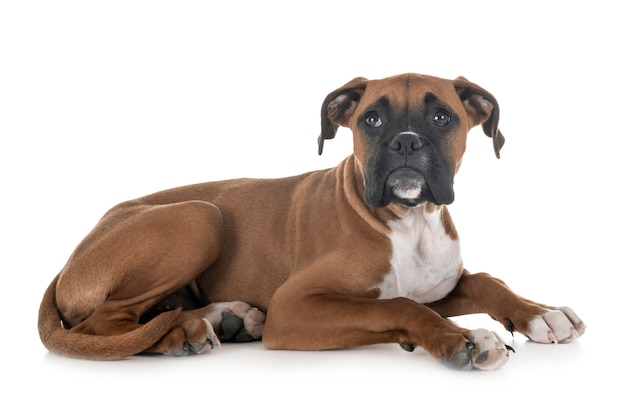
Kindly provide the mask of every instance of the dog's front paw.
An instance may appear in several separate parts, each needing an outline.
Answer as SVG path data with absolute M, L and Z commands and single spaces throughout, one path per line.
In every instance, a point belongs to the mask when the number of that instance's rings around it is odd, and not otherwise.
M 553 310 L 549 310 L 541 315 L 531 318 L 528 324 L 528 333 L 525 335 L 533 341 L 540 343 L 569 343 L 581 336 L 585 332 L 586 326 L 571 308 L 567 307 L 560 307 Z
M 453 354 L 451 358 L 444 361 L 453 368 L 462 369 L 494 370 L 502 366 L 508 361 L 509 353 L 513 349 L 505 344 L 496 334 L 485 329 L 477 329 L 469 332 L 467 343 L 463 349 Z

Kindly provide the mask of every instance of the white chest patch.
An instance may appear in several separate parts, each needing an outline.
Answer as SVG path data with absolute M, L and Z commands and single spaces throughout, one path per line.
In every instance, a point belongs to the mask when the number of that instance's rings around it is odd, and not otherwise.
M 389 222 L 388 225 L 392 230 L 390 237 L 392 245 L 392 255 L 390 269 L 383 282 L 376 287 L 380 290 L 380 298 L 385 299 L 399 297 L 405 297 L 421 303 L 433 302 L 443 298 L 455 287 L 460 274 L 462 262 L 459 241 L 451 239 L 446 233 L 441 220 L 440 207 L 431 213 L 426 211 L 426 205 L 421 205 L 410 209 L 408 213 L 401 219 Z

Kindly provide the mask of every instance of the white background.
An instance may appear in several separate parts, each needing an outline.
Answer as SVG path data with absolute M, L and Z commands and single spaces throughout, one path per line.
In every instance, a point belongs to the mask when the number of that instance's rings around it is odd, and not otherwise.
M 26 415 L 39 410 L 67 415 L 215 415 L 351 415 L 490 414 L 497 415 L 594 413 L 615 416 L 623 396 L 624 340 L 621 312 L 624 275 L 623 163 L 625 138 L 624 24 L 616 2 L 393 1 L 316 2 L 226 1 L 24 1 L 0 2 L 0 170 L 1 312 L 4 324 L 0 342 L 4 388 L 0 394 L 0 414 Z M 501 128 L 507 140 L 499 161 L 479 128 L 471 132 L 464 165 L 456 181 L 457 200 L 450 208 L 462 238 L 465 265 L 472 271 L 484 270 L 504 279 L 517 292 L 536 301 L 574 307 L 589 326 L 583 338 L 570 345 L 541 346 L 507 334 L 498 323 L 478 316 L 458 320 L 461 325 L 487 327 L 499 332 L 517 351 L 504 368 L 493 372 L 462 372 L 449 370 L 421 351 L 410 354 L 395 346 L 376 346 L 337 352 L 268 352 L 260 344 L 226 345 L 211 354 L 186 358 L 143 357 L 110 363 L 72 360 L 47 353 L 38 339 L 36 320 L 41 295 L 76 245 L 107 209 L 119 202 L 172 186 L 241 176 L 276 177 L 334 166 L 352 150 L 349 131 L 326 143 L 324 156 L 316 156 L 320 106 L 326 94 L 357 76 L 380 78 L 404 72 L 416 72 L 451 78 L 462 75 L 493 93 L 501 105 Z

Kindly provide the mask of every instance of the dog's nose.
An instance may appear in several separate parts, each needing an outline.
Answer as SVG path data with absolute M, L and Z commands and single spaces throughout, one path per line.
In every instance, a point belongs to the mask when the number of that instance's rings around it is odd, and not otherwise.
M 390 143 L 389 146 L 393 151 L 397 151 L 398 153 L 409 154 L 422 148 L 424 143 L 422 138 L 417 134 L 413 132 L 401 132 L 394 137 Z

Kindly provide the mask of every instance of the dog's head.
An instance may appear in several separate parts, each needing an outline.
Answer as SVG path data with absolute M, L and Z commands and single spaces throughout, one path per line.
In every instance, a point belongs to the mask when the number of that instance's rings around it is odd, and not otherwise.
M 339 126 L 349 127 L 353 131 L 354 153 L 362 172 L 365 188 L 365 202 L 379 209 L 394 201 L 411 207 L 425 201 L 439 205 L 452 203 L 454 199 L 453 178 L 460 166 L 465 149 L 467 133 L 473 127 L 481 124 L 486 135 L 492 138 L 497 158 L 504 143 L 504 137 L 498 129 L 499 108 L 496 100 L 489 92 L 461 77 L 451 80 L 415 74 L 405 74 L 376 81 L 356 78 L 327 96 L 322 107 L 322 131 L 318 141 L 320 155 L 323 149 L 324 139 L 333 139 Z

